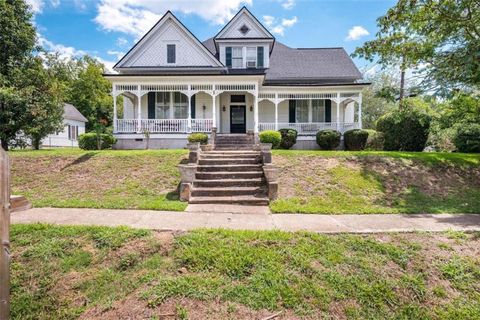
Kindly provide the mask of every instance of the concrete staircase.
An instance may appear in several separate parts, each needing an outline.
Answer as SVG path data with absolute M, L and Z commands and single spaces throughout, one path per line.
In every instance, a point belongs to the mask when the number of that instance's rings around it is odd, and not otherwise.
M 268 205 L 269 201 L 267 195 L 267 191 L 260 152 L 253 149 L 253 142 L 249 136 L 245 135 L 232 135 L 224 136 L 220 135 L 216 137 L 214 150 L 201 153 L 198 163 L 196 174 L 189 203 L 196 204 L 231 204 L 254 205 Z

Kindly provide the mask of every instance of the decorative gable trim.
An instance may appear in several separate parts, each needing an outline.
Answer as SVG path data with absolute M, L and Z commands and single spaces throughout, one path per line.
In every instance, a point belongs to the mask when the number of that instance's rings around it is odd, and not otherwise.
M 194 42 L 211 62 L 213 66 L 220 67 L 225 67 L 205 46 L 186 26 L 181 23 L 171 11 L 167 11 L 159 20 L 138 42 L 116 63 L 113 68 L 122 68 L 122 65 L 138 52 L 140 48 L 152 38 L 155 34 L 158 29 L 160 29 L 163 24 L 170 19 L 175 23 L 177 27 L 181 29 Z
M 260 39 L 275 39 L 275 38 L 251 12 L 244 6 L 240 10 L 217 34 L 214 38 L 215 39 L 223 39 L 222 37 L 239 18 L 244 14 L 250 18 L 256 26 L 257 26 L 262 30 L 265 35 L 265 37 Z M 248 30 L 245 34 L 247 36 L 250 30 Z M 244 27 L 242 25 L 240 29 Z M 244 38 L 248 39 L 248 36 Z

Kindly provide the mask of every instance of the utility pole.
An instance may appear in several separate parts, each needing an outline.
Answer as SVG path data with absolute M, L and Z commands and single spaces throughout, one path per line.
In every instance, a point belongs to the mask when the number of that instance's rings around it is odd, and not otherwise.
M 7 153 L 0 146 L 0 319 L 3 320 L 9 319 L 10 307 L 10 298 L 9 294 L 10 288 L 10 272 L 9 268 L 10 264 L 10 244 L 9 240 L 10 218 L 10 165 Z

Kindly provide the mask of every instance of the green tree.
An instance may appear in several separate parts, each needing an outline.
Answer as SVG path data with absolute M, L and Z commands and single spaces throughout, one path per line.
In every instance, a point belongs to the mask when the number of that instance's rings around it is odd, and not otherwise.
M 107 125 L 111 125 L 113 118 L 113 99 L 111 95 L 111 83 L 102 76 L 105 70 L 104 65 L 90 57 L 86 56 L 79 60 L 80 68 L 77 76 L 73 81 L 67 98 L 70 103 L 76 106 L 79 111 L 88 119 L 87 129 L 92 130 L 97 122 L 106 120 Z
M 377 60 L 382 66 L 399 66 L 403 76 L 406 68 L 417 68 L 422 64 L 423 86 L 442 94 L 447 94 L 451 88 L 478 88 L 480 84 L 480 2 L 476 0 L 399 0 L 395 6 L 388 10 L 386 14 L 377 20 L 379 30 L 374 40 L 366 42 L 362 47 L 356 49 L 354 56 L 363 57 L 371 61 Z M 403 82 L 401 82 L 400 96 L 403 96 Z

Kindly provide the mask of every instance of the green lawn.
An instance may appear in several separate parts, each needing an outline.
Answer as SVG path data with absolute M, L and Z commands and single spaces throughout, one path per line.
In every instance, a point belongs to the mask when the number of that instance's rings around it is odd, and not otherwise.
M 274 163 L 280 167 L 279 190 L 279 199 L 270 204 L 272 211 L 279 213 L 312 213 L 339 214 L 358 213 L 362 214 L 381 213 L 480 213 L 480 154 L 394 152 L 384 152 L 308 151 L 274 150 Z
M 281 168 L 279 183 L 279 199 L 269 205 L 274 213 L 309 213 L 332 214 L 361 213 L 480 213 L 480 154 L 397 152 L 374 152 L 273 150 L 274 163 Z M 37 207 L 71 207 L 172 210 L 183 211 L 187 204 L 178 201 L 177 187 L 179 182 L 178 164 L 186 158 L 187 150 L 93 151 L 84 151 L 77 149 L 51 149 L 35 151 L 14 151 L 9 153 L 12 159 L 13 193 L 25 195 Z
M 12 193 L 25 195 L 36 207 L 79 207 L 92 208 L 147 209 L 183 211 L 187 207 L 185 203 L 178 200 L 177 188 L 180 178 L 177 165 L 188 156 L 186 150 L 159 150 L 117 151 L 113 150 L 95 151 L 85 151 L 70 148 L 33 151 L 17 151 L 9 152 L 12 163 Z
M 14 319 L 110 319 L 142 318 L 147 319 L 161 319 L 160 313 L 178 319 L 261 319 L 282 310 L 281 319 L 480 319 L 480 233 L 464 233 L 460 232 L 362 235 L 325 235 L 302 233 L 202 230 L 177 235 L 125 228 L 87 227 L 64 227 L 44 225 L 12 225 L 12 314 Z

